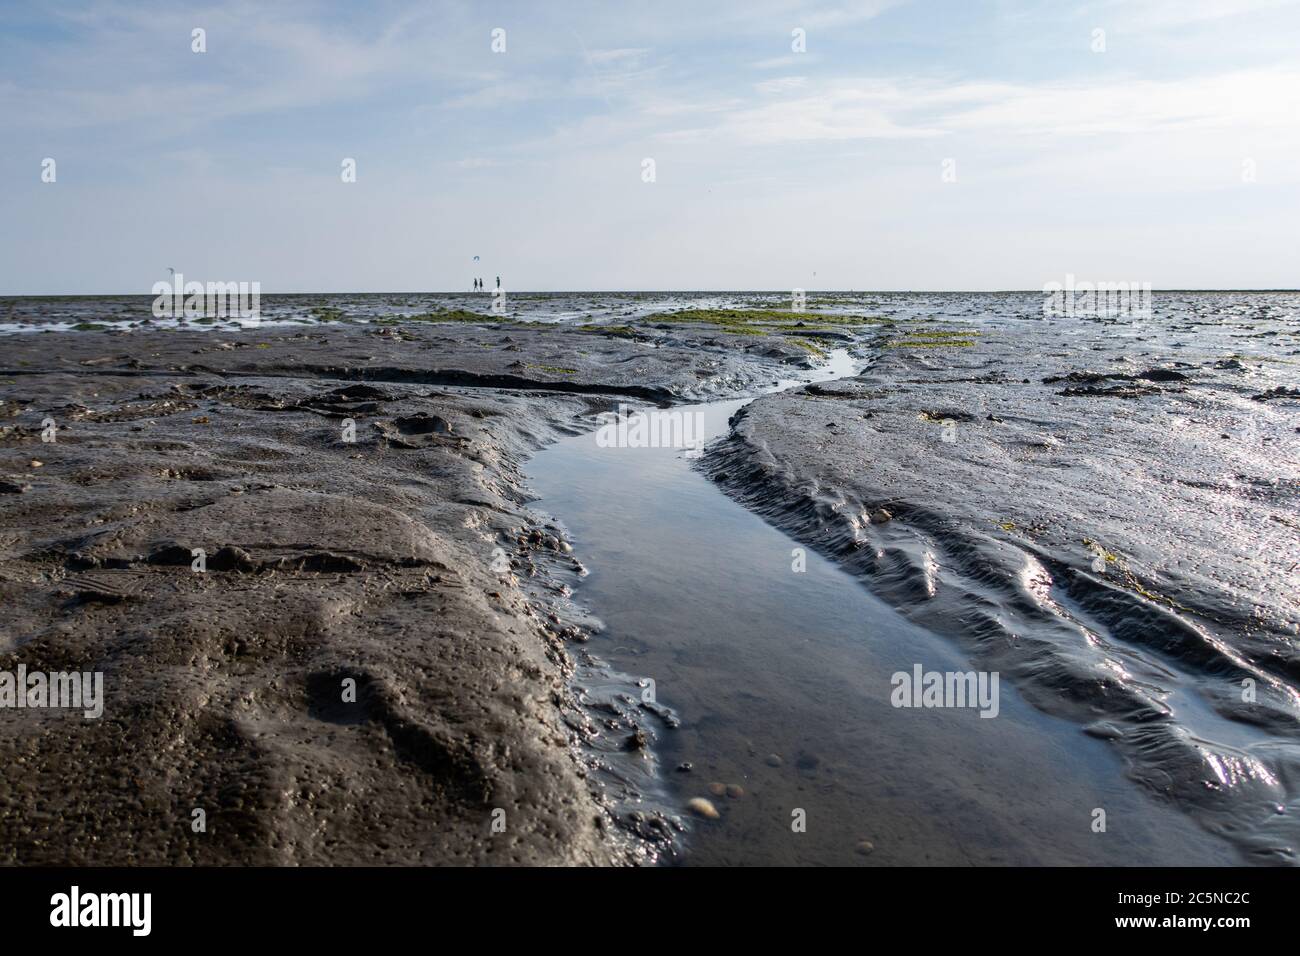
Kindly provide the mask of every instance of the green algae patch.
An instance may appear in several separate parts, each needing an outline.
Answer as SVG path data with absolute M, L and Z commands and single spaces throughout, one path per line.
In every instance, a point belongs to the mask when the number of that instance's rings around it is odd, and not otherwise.
M 594 326 L 581 326 L 581 331 L 588 334 L 598 334 L 613 337 L 632 339 L 646 338 L 647 332 L 626 325 L 610 326 Z
M 791 344 L 803 349 L 813 355 L 822 358 L 826 357 L 828 353 L 816 343 L 808 339 L 792 336 L 785 339 Z
M 941 330 L 907 331 L 899 337 L 888 340 L 883 345 L 888 348 L 928 348 L 971 347 L 977 344 L 976 340 L 981 333 L 975 330 L 960 329 L 962 330 Z
M 542 371 L 556 375 L 570 375 L 577 374 L 578 369 L 556 366 L 526 363 L 525 367 Z
M 972 347 L 977 343 L 972 340 L 956 340 L 932 342 L 922 342 L 902 340 L 893 340 L 885 343 L 885 347 L 892 348 L 927 349 L 954 347 Z

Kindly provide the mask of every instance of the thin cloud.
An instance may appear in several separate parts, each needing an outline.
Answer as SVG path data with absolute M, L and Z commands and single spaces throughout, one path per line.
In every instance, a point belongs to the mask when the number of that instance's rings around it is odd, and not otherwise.
M 804 88 L 808 85 L 808 78 L 804 76 L 787 76 L 763 81 L 755 85 L 755 89 L 760 93 L 771 94 L 780 94 Z

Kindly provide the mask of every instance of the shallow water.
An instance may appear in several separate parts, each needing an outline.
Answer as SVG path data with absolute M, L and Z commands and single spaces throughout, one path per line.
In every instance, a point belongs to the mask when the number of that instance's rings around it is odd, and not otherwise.
M 802 554 L 806 571 L 794 571 L 798 544 L 722 494 L 680 449 L 606 447 L 591 433 L 562 440 L 539 453 L 525 468 L 541 509 L 564 524 L 589 572 L 574 596 L 606 624 L 588 648 L 614 668 L 653 681 L 656 699 L 680 716 L 680 727 L 659 726 L 656 744 L 663 794 L 646 793 L 682 813 L 689 798 L 709 797 L 721 813 L 720 821 L 692 818 L 680 859 L 691 864 L 1217 864 L 1237 862 L 1234 850 L 1132 784 L 1109 745 L 1029 706 L 1005 680 L 999 682 L 998 716 L 983 719 L 975 708 L 894 708 L 891 677 L 895 672 L 975 670 L 953 644 L 905 620 L 850 576 L 810 550 Z M 728 417 L 746 402 L 730 401 L 674 409 L 701 415 L 707 439 L 726 434 Z M 852 372 L 849 356 L 838 352 L 818 377 L 838 377 Z M 714 796 L 709 783 L 737 785 L 743 796 Z M 1105 812 L 1106 832 L 1094 832 L 1098 809 Z

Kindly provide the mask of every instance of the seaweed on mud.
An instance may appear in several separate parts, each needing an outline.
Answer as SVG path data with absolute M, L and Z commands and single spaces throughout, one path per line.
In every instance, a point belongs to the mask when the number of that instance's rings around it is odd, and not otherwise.
M 596 334 L 611 337 L 634 339 L 646 338 L 646 333 L 642 330 L 637 329 L 624 325 L 615 326 L 581 326 L 581 331 L 588 334 Z
M 310 311 L 312 317 L 321 322 L 336 322 L 346 320 L 346 315 L 341 308 L 330 306 L 315 306 Z
M 904 331 L 899 337 L 888 340 L 883 345 L 888 348 L 930 349 L 952 347 L 971 347 L 977 344 L 976 339 L 981 333 L 975 330 L 961 329 L 921 329 Z
M 803 349 L 813 355 L 820 358 L 826 357 L 828 353 L 815 343 L 805 338 L 792 336 L 785 339 L 791 344 Z

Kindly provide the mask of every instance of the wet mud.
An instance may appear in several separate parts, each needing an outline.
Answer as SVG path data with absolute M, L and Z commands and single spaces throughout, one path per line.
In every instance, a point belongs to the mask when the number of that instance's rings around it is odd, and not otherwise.
M 737 414 L 731 435 L 709 451 L 702 467 L 728 494 L 847 569 L 915 623 L 952 638 L 1047 714 L 1065 718 L 1120 752 L 1134 781 L 1236 847 L 1246 861 L 1293 864 L 1300 860 L 1300 519 L 1300 404 L 1292 394 L 1300 372 L 1300 328 L 1296 296 L 1209 294 L 1158 297 L 1153 319 L 1112 323 L 1036 318 L 1030 297 L 952 297 L 946 315 L 901 317 L 876 336 L 870 365 L 856 378 L 760 398 Z
M 653 860 L 656 846 L 615 824 L 603 789 L 589 774 L 568 646 L 583 635 L 547 610 L 560 585 L 547 564 L 573 564 L 566 546 L 529 512 L 519 467 L 532 451 L 620 400 L 656 401 L 754 387 L 774 377 L 771 360 L 732 346 L 647 345 L 561 327 L 516 329 L 485 325 L 271 328 L 244 331 L 41 332 L 4 337 L 0 375 L 0 590 L 4 603 L 0 672 L 103 672 L 106 702 L 97 721 L 67 710 L 0 708 L 0 861 L 16 864 L 613 864 Z M 784 360 L 804 363 L 804 353 L 791 347 Z
M 844 819 L 866 791 L 880 815 L 767 856 L 769 862 L 1228 862 L 1296 863 L 1300 716 L 1297 299 L 1283 294 L 1157 295 L 1156 318 L 1141 322 L 1043 321 L 1040 296 L 824 295 L 806 318 L 787 315 L 777 295 L 624 294 L 515 297 L 509 315 L 488 316 L 485 297 L 270 297 L 258 329 L 222 319 L 160 324 L 141 300 L 4 300 L 0 341 L 0 671 L 103 671 L 105 715 L 0 708 L 0 861 L 11 863 L 631 864 L 678 859 L 739 864 L 796 792 Z M 588 431 L 622 401 L 646 407 L 750 398 L 846 346 L 867 365 L 861 374 L 762 396 L 740 409 L 697 469 L 743 507 L 731 518 L 764 554 L 755 514 L 866 587 L 824 618 L 817 682 L 784 682 L 760 649 L 737 656 L 698 638 L 700 619 L 680 607 L 634 607 L 638 583 L 600 575 L 633 542 L 571 534 L 563 513 L 540 513 L 525 475 L 539 448 Z M 970 728 L 949 714 L 948 744 L 918 758 L 915 735 L 889 732 L 893 709 L 863 690 L 852 625 L 865 619 L 894 642 L 870 652 L 881 673 L 908 665 L 908 634 L 936 661 L 1000 670 L 1009 711 L 1002 748 L 984 763 Z M 1049 833 L 1052 814 L 1002 820 L 996 782 L 1059 763 L 1067 753 L 1090 782 L 1046 787 L 1141 818 L 1111 852 L 1071 838 L 1054 855 L 1025 833 Z M 853 718 L 819 728 L 798 722 L 830 692 L 852 702 Z M 662 501 L 668 531 L 691 524 L 690 501 Z M 724 683 L 737 709 L 709 708 L 710 684 Z M 709 627 L 734 628 L 736 615 L 705 605 Z M 943 781 L 958 764 L 978 783 L 973 791 Z M 610 514 L 653 510 L 650 502 L 610 501 Z M 699 575 L 728 572 L 721 559 L 699 565 Z M 1115 764 L 1131 779 L 1122 790 L 1108 776 Z M 665 667 L 683 693 L 662 693 Z M 717 516 L 701 491 L 700 523 Z M 753 587 L 753 609 L 776 598 Z

